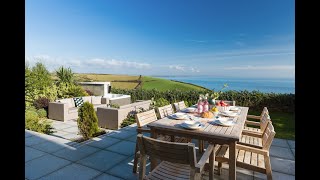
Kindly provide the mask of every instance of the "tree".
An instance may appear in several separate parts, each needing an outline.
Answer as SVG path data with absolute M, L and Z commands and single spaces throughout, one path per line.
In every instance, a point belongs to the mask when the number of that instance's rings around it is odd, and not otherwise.
M 68 83 L 73 84 L 74 80 L 74 74 L 70 68 L 64 68 L 62 65 L 57 71 L 56 69 L 56 74 L 59 79 L 58 83 L 60 84 L 61 83 Z

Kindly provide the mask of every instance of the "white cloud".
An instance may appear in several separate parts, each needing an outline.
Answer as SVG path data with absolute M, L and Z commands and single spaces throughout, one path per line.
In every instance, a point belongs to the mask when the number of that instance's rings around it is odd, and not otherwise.
M 33 66 L 36 62 L 41 62 L 45 64 L 49 71 L 52 71 L 56 69 L 61 66 L 70 67 L 76 72 L 79 70 L 81 71 L 86 69 L 89 70 L 89 69 L 93 70 L 93 72 L 98 69 L 106 68 L 111 69 L 122 67 L 124 68 L 137 69 L 148 69 L 152 66 L 151 65 L 146 63 L 141 63 L 133 61 L 127 61 L 117 60 L 111 59 L 111 60 L 99 58 L 88 59 L 88 60 L 84 59 L 68 58 L 51 57 L 47 55 L 36 55 L 38 56 L 29 57 L 25 56 L 25 61 L 28 62 L 29 66 Z
M 169 68 L 172 69 L 181 71 L 185 71 L 185 67 L 180 65 L 169 65 Z
M 191 67 L 191 69 L 190 67 L 191 72 L 198 72 L 196 73 L 200 72 L 200 70 L 196 68 Z
M 282 65 L 266 66 L 253 66 L 250 65 L 246 66 L 241 66 L 227 67 L 223 69 L 228 70 L 294 70 L 295 68 L 295 66 L 293 65 Z
M 140 69 L 143 68 L 150 68 L 151 66 L 150 64 L 146 63 L 140 63 L 132 61 L 125 61 L 117 60 L 111 59 L 113 60 L 102 59 L 96 58 L 86 61 L 87 66 L 88 65 L 98 66 L 107 67 L 124 67 Z

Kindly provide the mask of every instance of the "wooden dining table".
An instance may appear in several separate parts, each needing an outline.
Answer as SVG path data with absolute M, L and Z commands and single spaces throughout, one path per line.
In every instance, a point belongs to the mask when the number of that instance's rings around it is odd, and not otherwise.
M 243 128 L 245 123 L 249 108 L 247 107 L 242 107 L 236 106 L 239 107 L 238 116 L 232 117 L 235 124 L 231 126 L 222 126 L 214 123 L 215 119 L 213 118 L 202 118 L 196 114 L 193 114 L 196 121 L 200 121 L 204 126 L 200 129 L 192 130 L 183 128 L 181 125 L 186 119 L 180 120 L 173 119 L 168 116 L 148 124 L 147 126 L 151 129 L 151 137 L 156 138 L 158 134 L 164 134 L 172 136 L 177 136 L 207 141 L 212 144 L 229 145 L 229 180 L 236 180 L 236 143 L 240 140 Z M 156 161 L 151 157 L 151 170 L 156 166 Z M 210 173 L 210 179 L 213 179 L 213 174 Z

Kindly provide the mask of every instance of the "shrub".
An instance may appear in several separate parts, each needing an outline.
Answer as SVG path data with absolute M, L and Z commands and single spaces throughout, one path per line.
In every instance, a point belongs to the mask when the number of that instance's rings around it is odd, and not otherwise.
M 167 105 L 171 104 L 170 103 L 169 101 L 161 97 L 162 98 L 157 99 L 155 102 L 155 107 L 161 107 Z
M 25 127 L 26 129 L 38 132 L 47 134 L 51 134 L 53 129 L 50 122 L 49 122 L 45 119 L 40 119 L 37 113 L 37 112 L 30 110 L 26 110 L 25 113 Z
M 74 74 L 70 68 L 64 68 L 62 65 L 57 71 L 56 69 L 56 74 L 59 79 L 58 83 L 70 83 L 70 84 L 74 82 Z
M 32 105 L 35 99 L 45 95 L 45 93 L 46 89 L 47 89 L 53 85 L 53 81 L 49 72 L 43 63 L 37 62 L 35 66 L 31 68 L 27 66 L 25 66 L 25 105 L 28 106 Z
M 92 104 L 88 102 L 84 102 L 84 104 L 79 108 L 78 112 L 78 116 L 79 116 L 77 121 L 79 130 L 84 139 L 89 139 L 93 137 L 93 135 L 98 133 L 99 132 L 98 123 L 98 119 L 93 106 Z
M 121 124 L 121 128 L 128 126 L 132 124 L 136 123 L 135 115 L 138 113 L 143 112 L 147 111 L 146 110 L 140 107 L 137 111 L 133 111 L 129 112 L 126 119 L 125 118 Z
M 47 111 L 46 110 L 42 108 L 43 109 L 38 109 L 36 113 L 37 113 L 40 118 L 46 118 L 47 116 Z
M 117 104 L 110 104 L 110 107 L 119 109 L 121 107 Z
M 34 107 L 37 109 L 43 109 L 47 110 L 48 108 L 48 107 L 50 100 L 48 98 L 44 97 L 41 97 L 37 99 L 33 102 Z
M 80 86 L 74 84 L 64 83 L 60 83 L 58 86 L 58 98 L 65 98 L 76 97 L 89 96 L 87 92 Z
M 264 93 L 257 91 L 238 91 L 228 90 L 230 91 L 225 91 L 220 95 L 219 99 L 226 100 L 232 100 L 236 101 L 236 105 L 243 106 L 247 106 L 251 109 L 261 111 L 263 107 L 267 106 L 270 111 L 287 112 L 295 112 L 295 94 L 268 93 Z M 138 99 L 143 100 L 158 99 L 162 97 L 168 101 L 172 104 L 173 102 L 186 101 L 190 104 L 196 104 L 200 94 L 212 93 L 213 91 L 208 90 L 200 91 L 195 90 L 185 91 L 175 90 L 159 91 L 155 89 L 151 90 L 137 89 L 130 90 L 126 89 L 117 89 L 113 88 L 111 93 L 120 94 L 126 94 L 131 95 L 131 101 L 134 102 Z
M 87 89 L 87 90 L 84 91 L 90 96 L 93 96 L 95 94 L 93 92 Z

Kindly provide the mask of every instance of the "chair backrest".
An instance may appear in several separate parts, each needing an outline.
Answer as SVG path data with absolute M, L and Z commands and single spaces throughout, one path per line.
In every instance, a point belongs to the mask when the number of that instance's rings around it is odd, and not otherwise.
M 267 126 L 268 126 L 268 122 L 270 121 L 271 123 L 271 120 L 269 114 L 265 113 L 264 113 L 261 118 L 260 121 L 260 131 L 263 132 L 264 132 Z
M 168 117 L 166 116 L 170 115 L 174 113 L 174 111 L 171 104 L 168 105 L 160 107 L 157 108 L 160 116 L 160 118 Z
M 260 117 L 261 117 L 260 120 L 262 118 L 264 114 L 268 114 L 269 116 L 269 112 L 267 108 L 268 107 L 264 107 L 262 111 Z
M 178 111 L 179 111 L 186 108 L 186 106 L 184 102 L 185 101 L 179 101 L 181 102 L 174 103 L 175 110 Z
M 262 148 L 265 150 L 269 150 L 273 140 L 276 133 L 274 130 L 274 128 L 271 122 L 272 121 L 268 121 L 267 126 L 263 134 L 262 139 Z
M 157 117 L 154 109 L 144 112 L 136 114 L 136 119 L 137 125 L 139 128 L 149 123 L 157 120 Z
M 151 138 L 143 136 L 142 134 L 138 134 L 137 137 L 139 147 L 141 155 L 144 156 L 148 155 L 153 157 L 162 161 L 167 161 L 173 163 L 177 163 L 186 164 L 190 165 L 191 168 L 195 168 L 196 161 L 195 146 L 193 143 L 181 143 L 164 141 Z
M 235 106 L 236 102 L 235 101 L 231 101 L 223 100 L 223 102 L 224 102 L 231 106 Z M 215 103 L 222 101 L 220 100 L 215 100 Z

